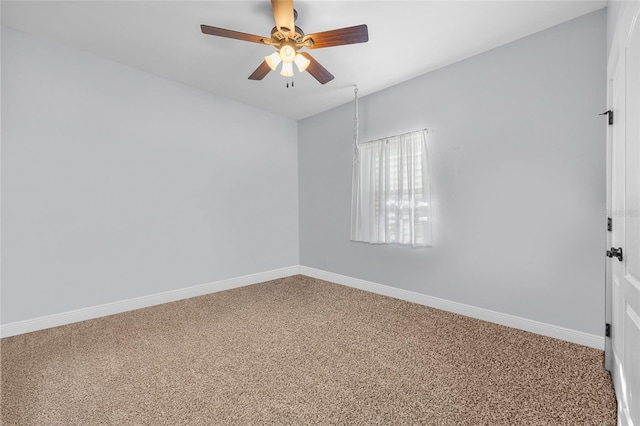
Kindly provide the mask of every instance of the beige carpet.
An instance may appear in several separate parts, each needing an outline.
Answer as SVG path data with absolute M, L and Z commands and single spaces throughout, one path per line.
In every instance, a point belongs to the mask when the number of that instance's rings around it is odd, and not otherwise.
M 298 276 L 14 337 L 1 339 L 2 425 L 190 425 L 243 424 L 368 424 L 493 425 L 616 425 L 616 405 L 610 377 L 603 367 L 603 352 L 302 276 Z

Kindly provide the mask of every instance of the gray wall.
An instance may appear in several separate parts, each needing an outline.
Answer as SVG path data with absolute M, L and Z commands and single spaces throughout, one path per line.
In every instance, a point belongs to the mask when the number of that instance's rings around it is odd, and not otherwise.
M 2 34 L 2 324 L 23 320 L 298 264 L 297 123 L 74 50 L 4 28 Z
M 601 10 L 360 99 L 361 141 L 428 127 L 434 131 L 429 141 L 434 212 L 434 248 L 416 249 L 400 246 L 371 245 L 349 241 L 353 105 L 347 104 L 299 122 L 300 261 L 303 265 L 602 336 L 604 317 L 605 169 L 605 120 L 597 115 L 606 108 L 606 10 Z

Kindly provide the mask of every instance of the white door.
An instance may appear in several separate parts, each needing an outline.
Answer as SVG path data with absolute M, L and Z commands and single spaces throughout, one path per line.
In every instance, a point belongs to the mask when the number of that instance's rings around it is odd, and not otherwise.
M 607 270 L 607 279 L 611 287 L 611 304 L 610 311 L 612 324 L 611 341 L 607 358 L 612 361 L 612 375 L 618 401 L 618 424 L 640 426 L 640 23 L 636 23 L 639 11 L 636 7 L 627 30 L 621 40 L 615 65 L 609 69 L 613 72 L 610 88 L 613 115 L 613 126 L 610 135 L 610 146 L 608 150 L 610 175 L 608 181 L 609 204 L 612 221 L 612 231 L 609 239 L 611 250 L 607 253 L 611 256 Z

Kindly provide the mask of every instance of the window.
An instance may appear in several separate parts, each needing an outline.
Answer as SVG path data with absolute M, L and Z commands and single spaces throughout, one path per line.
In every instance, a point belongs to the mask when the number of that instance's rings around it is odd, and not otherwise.
M 376 244 L 393 243 L 414 246 L 431 246 L 430 192 L 428 170 L 427 131 L 423 130 L 406 134 L 359 144 L 357 148 L 353 172 L 351 240 Z

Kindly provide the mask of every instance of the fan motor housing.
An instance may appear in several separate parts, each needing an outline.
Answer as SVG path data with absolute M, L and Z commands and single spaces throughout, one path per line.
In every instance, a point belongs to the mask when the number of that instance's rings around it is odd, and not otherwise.
M 271 31 L 271 38 L 273 42 L 281 42 L 287 39 L 287 38 L 292 40 L 297 43 L 300 43 L 305 34 L 301 28 L 295 25 L 295 31 L 292 35 L 290 31 L 286 34 L 281 31 L 276 27 L 273 27 Z

